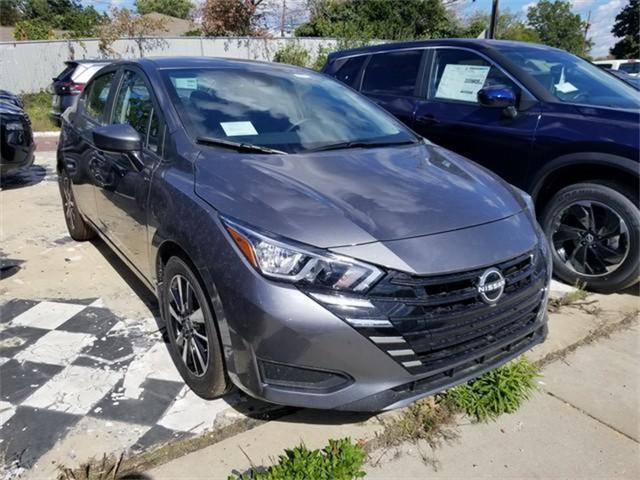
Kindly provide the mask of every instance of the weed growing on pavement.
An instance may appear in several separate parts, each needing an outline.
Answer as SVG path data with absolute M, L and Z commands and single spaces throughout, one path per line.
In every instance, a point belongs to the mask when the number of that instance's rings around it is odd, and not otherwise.
M 447 391 L 442 397 L 442 402 L 454 409 L 461 410 L 478 422 L 493 420 L 502 414 L 515 412 L 537 387 L 535 379 L 540 376 L 537 366 L 525 357 L 520 358 L 488 372 L 477 378 Z
M 548 308 L 551 313 L 557 312 L 560 308 L 581 302 L 586 299 L 589 294 L 585 289 L 583 284 L 577 283 L 575 289 L 567 293 L 559 298 L 554 298 L 550 299 Z
M 57 480 L 117 480 L 122 478 L 119 474 L 123 460 L 123 454 L 119 457 L 108 456 L 104 454 L 101 460 L 92 460 L 82 465 L 76 469 L 62 468 Z
M 374 460 L 370 459 L 374 465 L 378 464 L 390 449 L 396 449 L 405 443 L 411 443 L 416 447 L 424 462 L 436 467 L 438 463 L 422 449 L 420 443 L 425 442 L 432 449 L 439 447 L 442 443 L 454 440 L 457 436 L 455 429 L 455 416 L 457 411 L 448 404 L 435 397 L 429 397 L 415 402 L 399 413 L 396 417 L 389 421 L 383 421 L 384 428 L 382 432 L 377 434 L 372 446 L 375 449 L 382 449 L 382 453 Z
M 229 480 L 293 480 L 302 479 L 325 480 L 351 480 L 364 477 L 365 473 L 361 469 L 364 459 L 364 453 L 359 445 L 353 443 L 349 438 L 337 440 L 329 440 L 329 444 L 322 449 L 310 450 L 303 445 L 286 450 L 284 454 L 279 456 L 278 463 L 261 471 L 254 467 L 248 473 L 237 476 L 228 476 Z

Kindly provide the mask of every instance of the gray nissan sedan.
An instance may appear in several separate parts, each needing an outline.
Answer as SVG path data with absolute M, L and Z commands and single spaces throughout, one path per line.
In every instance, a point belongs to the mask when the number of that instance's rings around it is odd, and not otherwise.
M 529 196 L 473 163 L 418 136 L 368 100 L 330 77 L 292 66 L 220 59 L 179 57 L 135 60 L 111 64 L 99 71 L 87 85 L 77 104 L 64 113 L 58 153 L 58 172 L 66 222 L 72 238 L 83 241 L 99 235 L 158 296 L 174 363 L 191 389 L 205 399 L 222 395 L 234 385 L 251 395 L 274 403 L 314 408 L 374 411 L 395 408 L 475 377 L 522 353 L 545 339 L 550 257 Z

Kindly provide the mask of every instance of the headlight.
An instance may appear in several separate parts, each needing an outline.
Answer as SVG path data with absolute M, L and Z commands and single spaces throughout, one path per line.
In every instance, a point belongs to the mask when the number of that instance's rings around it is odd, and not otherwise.
M 229 219 L 221 217 L 223 223 L 234 242 L 250 264 L 259 272 L 267 277 L 301 285 L 305 285 L 325 289 L 359 292 L 365 291 L 382 276 L 383 272 L 374 266 L 346 257 L 337 255 L 296 244 L 292 242 L 274 239 Z
M 531 196 L 527 193 L 519 188 L 512 185 L 511 187 L 516 195 L 520 198 L 526 207 L 531 213 L 535 219 L 535 205 L 533 200 Z
M 24 127 L 22 123 L 20 122 L 9 122 L 5 124 L 5 129 L 10 132 L 17 131 L 23 131 Z

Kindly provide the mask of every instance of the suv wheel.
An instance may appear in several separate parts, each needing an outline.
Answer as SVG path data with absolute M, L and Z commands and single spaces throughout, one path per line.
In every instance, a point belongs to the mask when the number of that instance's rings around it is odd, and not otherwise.
M 63 168 L 59 173 L 58 178 L 58 182 L 61 195 L 64 215 L 68 231 L 72 239 L 78 241 L 90 240 L 96 236 L 95 231 L 84 221 L 77 208 L 71 185 L 71 179 L 67 171 Z
M 174 363 L 188 386 L 199 396 L 206 399 L 212 399 L 227 392 L 231 384 L 227 380 L 221 350 L 221 346 L 213 314 L 203 288 L 189 265 L 179 257 L 171 257 L 165 265 L 161 289 L 162 314 L 170 344 L 170 353 Z
M 580 283 L 597 292 L 608 293 L 619 291 L 637 283 L 640 279 L 640 211 L 632 201 L 633 195 L 622 187 L 614 184 L 588 183 L 581 183 L 566 187 L 555 194 L 543 212 L 541 224 L 551 244 L 555 274 L 562 280 L 571 284 Z

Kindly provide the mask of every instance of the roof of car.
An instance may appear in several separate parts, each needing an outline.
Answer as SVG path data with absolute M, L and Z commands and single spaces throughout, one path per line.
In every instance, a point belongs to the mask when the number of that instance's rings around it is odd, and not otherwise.
M 289 70 L 294 69 L 298 70 L 304 68 L 285 64 L 252 60 L 236 59 L 214 57 L 192 56 L 194 57 L 184 56 L 176 56 L 174 57 L 147 57 L 128 61 L 128 63 L 137 63 L 141 65 L 147 65 L 157 69 L 172 68 L 214 67 L 222 67 L 241 66 L 250 67 L 261 66 L 270 68 L 287 69 Z
M 78 60 L 69 60 L 64 63 L 68 64 L 108 64 L 113 62 L 113 60 L 107 59 L 82 59 Z
M 496 47 L 518 47 L 541 48 L 547 49 L 552 48 L 547 46 L 525 42 L 510 41 L 504 40 L 482 39 L 454 38 L 449 39 L 422 40 L 403 42 L 393 42 L 366 46 L 358 48 L 339 51 L 331 53 L 329 57 L 333 59 L 345 56 L 402 49 L 416 48 L 430 46 L 455 46 L 471 48 L 478 50 L 487 50 L 496 49 Z

